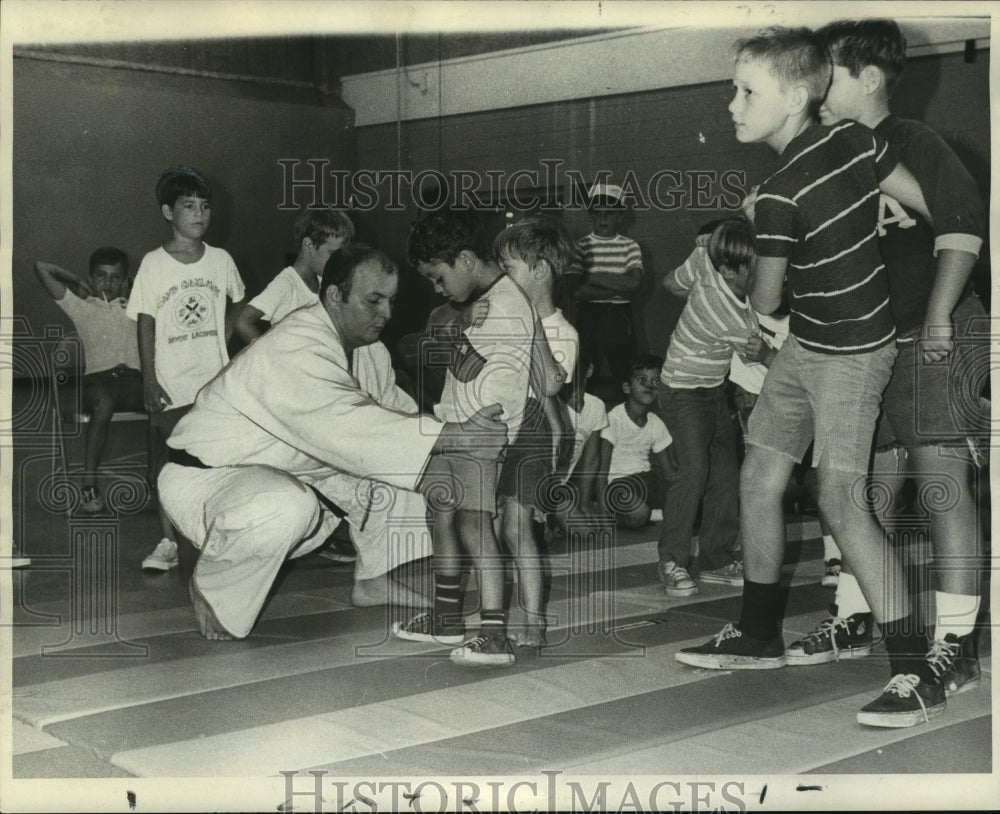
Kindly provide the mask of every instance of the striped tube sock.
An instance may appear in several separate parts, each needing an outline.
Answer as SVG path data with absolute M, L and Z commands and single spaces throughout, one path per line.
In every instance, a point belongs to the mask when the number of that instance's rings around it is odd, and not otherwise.
M 504 614 L 503 610 L 493 611 L 481 610 L 481 634 L 494 633 L 503 635 L 504 631 Z
M 462 618 L 462 605 L 461 574 L 455 576 L 439 574 L 435 574 L 435 587 L 433 608 L 435 627 L 440 633 L 457 629 L 461 630 L 465 627 Z

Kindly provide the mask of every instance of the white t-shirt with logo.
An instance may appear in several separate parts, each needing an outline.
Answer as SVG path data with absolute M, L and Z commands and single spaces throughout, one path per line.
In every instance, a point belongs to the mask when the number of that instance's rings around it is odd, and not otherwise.
M 155 319 L 155 372 L 159 383 L 171 400 L 171 409 L 192 403 L 199 389 L 229 362 L 225 338 L 226 299 L 240 302 L 244 296 L 244 287 L 233 259 L 225 250 L 206 245 L 202 258 L 194 263 L 181 263 L 161 247 L 146 254 L 138 270 L 126 312 L 136 322 L 139 314 L 147 314 Z

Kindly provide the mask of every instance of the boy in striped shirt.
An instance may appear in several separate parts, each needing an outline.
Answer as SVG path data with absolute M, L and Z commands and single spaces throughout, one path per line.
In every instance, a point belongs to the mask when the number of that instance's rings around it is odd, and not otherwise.
M 751 270 L 750 301 L 756 310 L 767 315 L 778 307 L 787 275 L 791 308 L 790 334 L 771 366 L 749 424 L 748 450 L 741 474 L 741 526 L 745 573 L 741 617 L 704 645 L 679 651 L 676 658 L 687 665 L 719 669 L 772 669 L 786 664 L 780 622 L 784 609 L 780 581 L 785 544 L 781 497 L 796 462 L 814 439 L 813 461 L 818 470 L 821 508 L 855 573 L 884 635 L 892 678 L 880 697 L 857 713 L 859 723 L 881 726 L 909 725 L 944 708 L 944 689 L 924 658 L 927 646 L 905 590 L 902 571 L 855 487 L 866 478 L 873 434 L 881 397 L 896 357 L 895 330 L 889 305 L 887 277 L 878 248 L 879 193 L 884 192 L 930 218 L 918 185 L 877 134 L 853 121 L 822 127 L 816 120 L 831 79 L 833 65 L 822 41 L 808 29 L 771 28 L 737 44 L 733 102 L 729 106 L 740 143 L 765 142 L 779 155 L 779 169 L 762 184 L 756 204 L 757 257 Z
M 699 591 L 688 570 L 694 562 L 698 567 L 700 580 L 738 586 L 743 584 L 743 565 L 732 553 L 739 541 L 739 472 L 735 430 L 726 398 L 725 384 L 734 351 L 748 362 L 764 361 L 764 347 L 756 315 L 746 299 L 748 274 L 754 251 L 752 226 L 746 219 L 734 218 L 711 224 L 709 234 L 699 235 L 698 244 L 688 260 L 664 278 L 665 289 L 688 301 L 671 337 L 661 375 L 660 412 L 673 438 L 679 468 L 677 477 L 667 482 L 665 500 L 666 511 L 658 545 L 660 578 L 668 596 L 691 596 Z M 703 503 L 697 562 L 691 551 L 696 516 Z

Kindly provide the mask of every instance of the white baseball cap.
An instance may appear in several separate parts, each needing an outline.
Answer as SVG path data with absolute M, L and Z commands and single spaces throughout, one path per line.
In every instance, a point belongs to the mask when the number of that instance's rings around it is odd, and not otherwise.
M 589 202 L 592 203 L 596 197 L 604 197 L 613 203 L 621 203 L 623 191 L 619 185 L 611 184 L 598 183 L 593 185 L 588 194 Z

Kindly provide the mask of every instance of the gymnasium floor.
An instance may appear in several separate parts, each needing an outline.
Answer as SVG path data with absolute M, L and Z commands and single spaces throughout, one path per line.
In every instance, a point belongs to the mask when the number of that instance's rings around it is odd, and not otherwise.
M 743 786 L 747 803 L 763 801 L 768 777 L 810 775 L 785 784 L 795 808 L 821 805 L 804 792 L 840 788 L 829 776 L 880 775 L 879 783 L 917 790 L 928 804 L 958 781 L 972 796 L 993 770 L 990 631 L 982 635 L 982 686 L 950 700 L 946 712 L 923 726 L 900 730 L 862 728 L 853 716 L 888 680 L 884 652 L 858 660 L 774 671 L 716 672 L 686 668 L 673 660 L 676 649 L 703 641 L 739 615 L 739 589 L 703 585 L 699 597 L 667 599 L 655 576 L 657 524 L 602 541 L 592 536 L 553 546 L 550 647 L 540 653 L 518 650 L 516 666 L 499 671 L 461 668 L 449 662 L 446 649 L 391 640 L 387 627 L 403 612 L 351 606 L 352 568 L 310 555 L 286 567 L 255 631 L 243 642 L 207 642 L 198 634 L 185 587 L 197 553 L 188 547 L 170 574 L 144 574 L 138 565 L 158 538 L 155 510 L 143 502 L 141 426 L 113 427 L 104 492 L 113 495 L 119 513 L 85 519 L 67 512 L 78 494 L 52 477 L 51 447 L 36 439 L 15 444 L 14 533 L 32 567 L 12 573 L 12 772 L 14 778 L 280 778 L 280 772 L 323 771 L 331 777 L 545 777 L 542 772 L 621 778 L 697 776 L 755 778 Z M 821 587 L 822 547 L 815 518 L 789 514 L 786 574 L 790 584 L 784 630 L 787 642 L 812 629 L 822 617 L 834 593 Z M 927 554 L 919 540 L 906 547 L 907 562 L 918 565 Z M 947 807 L 983 807 L 985 799 L 955 797 L 949 794 Z M 308 799 L 288 808 L 312 810 Z

